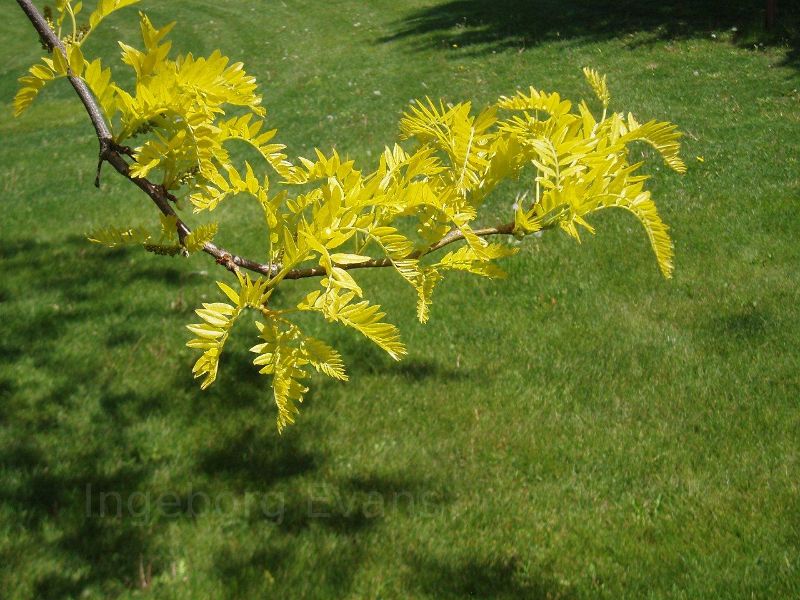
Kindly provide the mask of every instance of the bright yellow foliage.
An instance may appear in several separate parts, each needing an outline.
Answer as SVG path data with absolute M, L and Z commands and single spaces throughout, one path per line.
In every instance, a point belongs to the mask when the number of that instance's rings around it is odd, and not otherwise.
M 605 76 L 587 67 L 583 74 L 604 109 L 599 119 L 583 101 L 575 105 L 556 93 L 529 88 L 475 112 L 470 102 L 448 104 L 427 99 L 411 104 L 400 121 L 400 138 L 408 144 L 387 146 L 372 169 L 363 170 L 335 151 L 290 161 L 282 144 L 275 142 L 276 130 L 265 127 L 265 112 L 253 77 L 216 50 L 209 57 L 173 56 L 167 36 L 174 23 L 158 28 L 140 12 L 141 45 L 120 44 L 123 63 L 131 69 L 136 81 L 130 90 L 120 87 L 100 61 L 83 58 L 82 44 L 104 17 L 136 0 L 102 0 L 85 26 L 62 36 L 61 24 L 79 12 L 70 0 L 61 0 L 53 24 L 67 49 L 68 61 L 57 52 L 43 58 L 22 79 L 14 104 L 17 114 L 25 110 L 46 84 L 69 73 L 83 77 L 101 104 L 118 144 L 136 144 L 131 175 L 146 178 L 188 200 L 195 212 L 214 211 L 238 196 L 254 199 L 264 212 L 266 262 L 275 269 L 257 280 L 238 274 L 238 289 L 219 283 L 229 302 L 204 303 L 196 312 L 203 322 L 188 326 L 195 336 L 187 345 L 203 352 L 192 370 L 204 389 L 215 380 L 221 352 L 234 323 L 246 310 L 256 314 L 261 343 L 253 347 L 260 372 L 271 376 L 279 430 L 294 421 L 311 368 L 336 379 L 347 380 L 341 356 L 327 344 L 306 335 L 289 318 L 297 310 L 317 312 L 327 320 L 357 330 L 397 360 L 407 353 L 396 327 L 385 321 L 379 306 L 369 303 L 355 275 L 362 266 L 389 266 L 415 289 L 419 321 L 427 322 L 435 285 L 451 270 L 492 277 L 505 275 L 496 262 L 515 253 L 516 248 L 489 241 L 475 223 L 484 200 L 504 179 L 521 180 L 528 191 L 509 212 L 513 223 L 502 232 L 521 236 L 558 227 L 578 241 L 580 228 L 593 233 L 589 215 L 605 208 L 621 208 L 633 214 L 644 227 L 664 277 L 672 276 L 673 245 L 635 163 L 629 159 L 631 142 L 642 141 L 656 149 L 669 167 L 682 174 L 686 168 L 678 155 L 680 134 L 672 123 L 652 121 L 641 124 L 630 114 L 607 112 L 611 99 Z M 192 252 L 202 249 L 218 231 L 215 223 L 199 227 L 180 243 L 162 239 L 175 222 L 163 224 L 161 239 L 141 230 L 105 228 L 89 239 L 110 246 L 133 243 Z M 321 275 L 320 288 L 282 308 L 270 305 L 274 288 L 308 268 Z M 228 148 L 235 143 L 249 144 L 263 160 L 263 165 L 234 164 Z M 461 241 L 461 245 L 434 254 L 443 238 Z M 226 115 L 235 106 L 237 116 Z

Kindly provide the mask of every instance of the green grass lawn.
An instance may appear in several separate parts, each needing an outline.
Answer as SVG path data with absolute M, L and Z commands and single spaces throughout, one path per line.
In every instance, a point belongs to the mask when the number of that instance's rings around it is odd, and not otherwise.
M 577 98 L 588 96 L 580 68 L 586 64 L 608 74 L 615 109 L 680 124 L 689 171 L 682 178 L 653 162 L 651 186 L 675 238 L 677 271 L 673 281 L 662 280 L 639 224 L 623 213 L 593 217 L 599 234 L 578 245 L 557 232 L 526 242 L 520 255 L 504 263 L 511 277 L 498 283 L 453 276 L 437 291 L 430 324 L 416 323 L 412 292 L 389 273 L 366 273 L 361 279 L 402 330 L 410 355 L 397 365 L 353 332 L 318 330 L 344 353 L 352 380 L 345 385 L 316 377 L 297 423 L 279 437 L 268 383 L 248 365 L 249 331 L 233 337 L 216 386 L 201 393 L 190 372 L 195 353 L 185 347 L 193 308 L 215 295 L 213 282 L 226 274 L 204 255 L 185 260 L 91 247 L 82 234 L 99 225 L 150 224 L 156 217 L 148 199 L 108 169 L 100 192 L 93 187 L 97 147 L 90 124 L 66 83 L 48 90 L 21 120 L 10 116 L 16 79 L 39 54 L 38 41 L 20 11 L 9 1 L 0 24 L 0 187 L 3 199 L 0 239 L 0 593 L 3 598 L 463 598 L 784 598 L 800 596 L 800 83 L 797 46 L 758 34 L 758 1 L 735 10 L 671 2 L 340 0 L 331 2 L 174 0 L 142 3 L 157 24 L 176 18 L 175 47 L 201 55 L 219 47 L 259 77 L 272 124 L 295 157 L 334 146 L 367 168 L 396 136 L 399 116 L 412 97 L 486 102 L 532 84 Z M 257 207 L 241 202 L 224 211 L 223 245 L 259 250 Z M 91 47 L 108 56 L 118 38 L 138 42 L 134 9 L 116 14 Z M 509 207 L 518 189 L 505 189 L 488 209 L 493 215 Z

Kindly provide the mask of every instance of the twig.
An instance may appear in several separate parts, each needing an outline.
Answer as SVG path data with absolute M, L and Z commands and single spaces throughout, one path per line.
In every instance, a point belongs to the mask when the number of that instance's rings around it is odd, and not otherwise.
M 135 184 L 147 194 L 163 214 L 175 218 L 177 235 L 182 243 L 192 230 L 179 218 L 169 203 L 170 195 L 162 186 L 154 184 L 145 178 L 137 178 L 130 175 L 128 163 L 122 158 L 122 154 L 133 157 L 133 151 L 128 147 L 119 145 L 114 141 L 99 105 L 84 80 L 74 74 L 68 69 L 67 76 L 85 108 L 93 125 L 100 146 L 98 170 L 98 175 L 95 183 L 99 184 L 100 165 L 107 161 L 119 173 Z M 210 242 L 204 245 L 203 251 L 213 256 L 218 263 L 235 272 L 242 268 L 270 276 L 277 273 L 276 266 L 264 264 L 232 253 Z M 55 51 L 61 52 L 68 64 L 65 47 L 30 0 L 16 0 L 42 39 Z
M 465 239 L 463 232 L 458 229 L 453 229 L 439 240 L 424 250 L 411 253 L 404 260 L 419 259 L 447 245 Z M 374 268 L 389 267 L 394 265 L 394 261 L 388 258 L 379 258 L 357 263 L 337 265 L 344 270 L 349 270 L 365 268 Z M 510 222 L 499 226 L 474 230 L 473 234 L 479 237 L 485 237 L 495 235 L 511 235 L 514 230 L 514 223 Z M 291 270 L 284 279 L 300 279 L 328 275 L 324 267 L 313 267 L 309 268 Z
M 175 218 L 177 234 L 181 244 L 191 232 L 190 227 L 180 219 L 170 204 L 177 199 L 161 185 L 155 184 L 147 179 L 131 176 L 129 166 L 123 155 L 133 158 L 133 149 L 115 142 L 98 103 L 84 80 L 72 72 L 68 66 L 67 77 L 82 103 L 93 125 L 100 146 L 95 184 L 99 188 L 102 163 L 107 162 L 119 173 L 133 183 L 149 196 L 163 215 Z M 244 268 L 272 278 L 282 270 L 281 264 L 264 264 L 232 253 L 208 241 L 203 247 L 203 251 L 215 258 L 216 262 L 234 273 Z M 31 0 L 16 0 L 45 44 L 53 50 L 61 53 L 69 65 L 65 47 Z M 425 250 L 412 253 L 406 259 L 418 259 L 447 245 L 465 239 L 463 234 L 458 228 L 449 232 L 440 240 Z M 320 267 L 290 270 L 284 279 L 299 279 L 326 275 L 325 269 Z M 340 266 L 347 270 L 366 268 L 388 267 L 394 265 L 390 258 L 377 258 L 365 262 Z M 494 227 L 472 231 L 477 236 L 506 235 L 513 233 L 514 222 Z

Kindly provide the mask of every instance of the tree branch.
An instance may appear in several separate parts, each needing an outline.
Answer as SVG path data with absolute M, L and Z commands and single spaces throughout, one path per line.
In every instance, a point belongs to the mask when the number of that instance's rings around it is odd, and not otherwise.
M 145 192 L 164 215 L 176 218 L 177 234 L 181 242 L 191 233 L 191 229 L 179 218 L 169 203 L 169 194 L 163 187 L 155 184 L 144 178 L 137 178 L 130 175 L 128 163 L 123 159 L 121 154 L 132 155 L 131 149 L 117 144 L 113 139 L 100 107 L 84 80 L 74 74 L 68 69 L 67 76 L 86 110 L 93 125 L 100 147 L 97 184 L 99 185 L 99 170 L 102 163 L 107 162 L 114 167 L 116 171 L 132 182 Z M 270 276 L 277 274 L 277 266 L 260 263 L 247 258 L 238 256 L 208 241 L 202 250 L 215 258 L 216 262 L 234 272 L 242 268 Z M 55 51 L 61 52 L 68 64 L 68 59 L 64 45 L 35 6 L 31 0 L 16 0 L 45 44 Z
M 163 215 L 175 218 L 177 235 L 182 244 L 191 231 L 190 227 L 180 219 L 170 203 L 174 198 L 165 188 L 146 179 L 131 176 L 129 166 L 123 155 L 133 157 L 133 151 L 129 148 L 116 143 L 106 122 L 101 108 L 84 80 L 67 68 L 67 77 L 83 105 L 92 123 L 100 146 L 97 173 L 95 184 L 99 188 L 99 175 L 103 162 L 107 162 L 119 173 L 146 193 Z M 215 258 L 216 262 L 235 273 L 241 268 L 271 277 L 277 276 L 282 265 L 266 264 L 236 255 L 208 241 L 203 247 L 203 251 Z M 48 24 L 31 0 L 16 0 L 46 46 L 63 55 L 67 64 L 69 64 L 65 46 Z M 454 228 L 440 240 L 425 250 L 412 253 L 406 259 L 418 259 L 447 245 L 464 239 L 463 232 Z M 513 233 L 514 222 L 472 231 L 476 236 L 507 235 Z M 326 275 L 325 269 L 320 267 L 290 270 L 284 279 L 299 279 Z M 388 267 L 394 265 L 390 258 L 379 258 L 359 263 L 340 266 L 346 270 L 366 268 Z
M 465 239 L 464 235 L 460 229 L 454 229 L 423 251 L 414 252 L 405 258 L 406 260 L 413 259 L 419 259 L 449 244 Z M 494 235 L 509 235 L 513 234 L 515 223 L 511 222 L 493 227 L 475 230 L 471 232 L 480 238 Z M 393 266 L 393 261 L 388 258 L 381 258 L 357 263 L 337 265 L 344 270 L 349 270 L 365 268 L 376 268 Z M 300 279 L 327 275 L 326 271 L 322 266 L 302 269 L 296 269 L 289 272 L 284 279 Z

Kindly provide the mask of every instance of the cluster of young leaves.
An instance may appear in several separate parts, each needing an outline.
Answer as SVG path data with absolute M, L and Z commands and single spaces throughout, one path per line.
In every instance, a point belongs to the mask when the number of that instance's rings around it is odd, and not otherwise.
M 83 8 L 83 2 L 73 2 L 69 0 L 55 0 L 55 15 L 50 8 L 45 9 L 45 15 L 50 26 L 65 46 L 67 56 L 52 48 L 48 48 L 48 54 L 30 68 L 28 74 L 19 79 L 20 88 L 14 99 L 14 111 L 16 116 L 21 115 L 32 103 L 44 87 L 53 81 L 67 76 L 68 70 L 73 74 L 91 82 L 91 88 L 107 115 L 113 113 L 115 89 L 111 81 L 111 70 L 103 68 L 99 58 L 91 62 L 85 59 L 81 48 L 93 32 L 108 15 L 120 9 L 135 3 L 140 0 L 100 0 L 95 9 L 90 14 L 87 23 L 78 26 L 78 20 Z M 70 32 L 64 31 L 65 21 Z
M 610 97 L 605 77 L 586 67 L 583 73 L 603 107 L 602 117 L 598 121 L 584 101 L 579 103 L 577 113 L 571 112 L 571 102 L 561 99 L 557 93 L 547 94 L 530 88 L 529 93 L 519 92 L 514 96 L 501 98 L 497 107 L 517 113 L 499 124 L 500 130 L 513 138 L 523 151 L 516 156 L 536 168 L 535 192 L 528 207 L 518 203 L 515 219 L 517 229 L 526 233 L 557 225 L 579 241 L 578 225 L 593 233 L 595 229 L 583 218 L 590 213 L 613 207 L 625 209 L 637 217 L 645 229 L 663 275 L 669 279 L 673 270 L 673 245 L 649 192 L 643 188 L 648 176 L 634 174 L 643 163 L 629 163 L 629 145 L 637 140 L 649 144 L 659 152 L 669 167 L 682 174 L 687 170 L 679 155 L 679 139 L 681 135 L 674 124 L 652 120 L 641 125 L 630 112 L 627 117 L 620 113 L 607 114 Z
M 125 229 L 113 226 L 107 226 L 94 231 L 87 236 L 89 241 L 111 248 L 115 248 L 128 245 L 141 245 L 147 250 L 156 254 L 173 256 L 180 254 L 187 256 L 198 251 L 215 236 L 219 226 L 215 223 L 204 224 L 197 227 L 180 242 L 176 230 L 177 219 L 173 216 L 166 216 L 162 214 L 160 218 L 160 230 L 155 233 L 144 227 L 130 227 Z
M 220 356 L 233 324 L 246 312 L 254 314 L 261 342 L 253 348 L 260 373 L 271 375 L 279 429 L 292 423 L 312 369 L 337 379 L 347 380 L 341 356 L 327 344 L 305 334 L 290 317 L 299 311 L 317 313 L 329 322 L 355 329 L 398 360 L 407 352 L 396 327 L 385 321 L 380 306 L 370 303 L 353 273 L 365 267 L 390 267 L 416 291 L 418 320 L 427 322 L 435 286 L 452 270 L 493 278 L 505 276 L 496 261 L 514 254 L 518 248 L 484 239 L 493 232 L 522 236 L 557 227 L 579 240 L 579 227 L 594 232 L 586 217 L 591 213 L 611 207 L 626 209 L 643 224 L 663 275 L 671 277 L 673 252 L 670 238 L 638 170 L 642 163 L 630 161 L 629 145 L 639 140 L 654 147 L 674 171 L 683 172 L 676 126 L 663 122 L 640 123 L 632 116 L 608 111 L 610 96 L 605 77 L 588 68 L 583 71 L 603 110 L 598 119 L 583 100 L 576 107 L 558 95 L 530 88 L 476 112 L 469 102 L 450 104 L 428 100 L 413 102 L 400 121 L 400 143 L 385 148 L 374 169 L 364 172 L 334 151 L 290 162 L 272 130 L 267 130 L 255 80 L 217 51 L 204 59 L 186 55 L 170 58 L 170 42 L 165 39 L 173 24 L 158 29 L 140 12 L 141 50 L 120 42 L 122 60 L 135 73 L 135 86 L 129 91 L 116 84 L 97 58 L 89 64 L 80 51 L 81 44 L 105 15 L 137 0 L 102 0 L 83 29 L 74 24 L 81 5 L 65 0 L 57 3 L 53 26 L 59 30 L 67 15 L 73 22 L 73 33 L 63 38 L 69 65 L 55 51 L 24 76 L 14 106 L 23 111 L 47 82 L 68 72 L 83 77 L 100 102 L 119 145 L 137 139 L 130 175 L 155 179 L 163 188 L 187 197 L 195 213 L 214 211 L 235 196 L 251 197 L 263 210 L 265 258 L 269 274 L 254 278 L 237 272 L 238 290 L 218 283 L 229 302 L 206 303 L 196 311 L 202 322 L 188 326 L 195 336 L 187 345 L 202 352 L 192 370 L 204 389 L 216 380 Z M 175 222 L 163 219 L 161 238 L 135 228 L 106 228 L 89 239 L 111 246 L 128 243 L 178 251 L 197 251 L 210 241 L 218 228 L 212 222 L 180 241 L 173 235 Z M 474 226 L 485 198 L 502 180 L 522 179 L 530 193 L 515 203 L 508 226 L 480 230 Z M 271 303 L 272 291 L 285 280 L 320 275 L 319 288 L 281 308 Z M 264 165 L 234 164 L 227 146 L 235 141 L 251 145 Z M 232 107 L 242 114 L 227 116 Z

